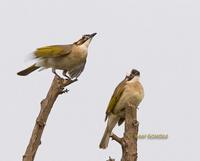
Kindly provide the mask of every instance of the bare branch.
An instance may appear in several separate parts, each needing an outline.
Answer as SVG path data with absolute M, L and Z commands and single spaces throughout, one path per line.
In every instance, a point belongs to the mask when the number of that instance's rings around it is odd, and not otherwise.
M 122 144 L 122 138 L 119 137 L 113 133 L 112 134 L 110 137 L 113 139 L 111 140 L 114 140 L 120 144 L 121 146 Z
M 115 159 L 114 159 L 109 156 L 109 159 L 106 161 L 115 161 Z
M 55 76 L 52 83 L 47 95 L 46 98 L 41 101 L 41 109 L 36 121 L 34 128 L 32 132 L 32 136 L 31 137 L 25 153 L 23 156 L 23 161 L 33 161 L 38 148 L 41 143 L 41 137 L 45 126 L 49 115 L 54 103 L 59 95 L 69 90 L 65 89 L 63 89 L 67 86 L 76 81 L 78 80 L 68 80 L 60 78 L 59 78 Z
M 138 128 L 139 124 L 137 120 L 137 106 L 135 106 L 132 104 L 128 104 L 126 108 L 125 109 L 125 129 L 124 136 L 121 138 L 116 135 L 113 132 L 112 135 L 110 137 L 121 145 L 122 151 L 122 156 L 121 161 L 136 161 L 137 159 L 137 142 Z M 113 161 L 112 158 L 109 157 L 109 160 L 106 161 Z
M 125 132 L 123 137 L 124 145 L 122 148 L 122 150 L 123 152 L 121 161 L 136 161 L 137 159 L 137 137 L 136 137 L 138 134 L 138 124 L 139 126 L 137 119 L 137 106 L 131 105 L 133 104 L 128 104 L 128 105 L 125 110 Z

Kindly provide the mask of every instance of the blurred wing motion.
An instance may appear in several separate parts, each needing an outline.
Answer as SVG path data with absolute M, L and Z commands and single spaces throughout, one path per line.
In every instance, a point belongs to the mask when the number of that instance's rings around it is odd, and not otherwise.
M 56 45 L 43 47 L 39 48 L 35 51 L 34 52 L 33 54 L 34 58 L 53 58 L 63 56 L 65 56 L 71 53 L 72 47 L 71 43 L 70 45 Z M 17 74 L 21 76 L 25 76 L 39 68 L 41 67 L 34 64 L 33 64 L 33 65 L 17 73 Z

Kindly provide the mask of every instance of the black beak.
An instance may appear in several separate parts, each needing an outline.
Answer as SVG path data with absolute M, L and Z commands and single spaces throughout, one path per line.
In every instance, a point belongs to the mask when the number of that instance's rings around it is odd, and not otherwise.
M 89 36 L 92 38 L 98 33 L 93 33 Z

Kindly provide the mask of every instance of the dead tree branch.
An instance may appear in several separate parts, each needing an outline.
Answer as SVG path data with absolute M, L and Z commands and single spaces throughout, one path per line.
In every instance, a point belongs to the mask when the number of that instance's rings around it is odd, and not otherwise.
M 138 128 L 139 124 L 137 120 L 137 107 L 132 105 L 133 104 L 130 104 L 126 107 L 125 112 L 125 129 L 124 136 L 121 138 L 114 134 L 113 133 L 110 137 L 121 145 L 122 149 L 122 156 L 121 161 L 137 161 L 137 144 Z
M 54 103 L 59 95 L 68 91 L 67 88 L 65 91 L 64 89 L 65 87 L 74 82 L 78 80 L 68 80 L 60 78 L 59 78 L 55 76 L 52 83 L 47 95 L 46 98 L 41 101 L 41 107 L 40 112 L 36 120 L 35 125 L 33 129 L 31 137 L 28 145 L 24 155 L 23 156 L 23 160 L 21 161 L 33 161 L 38 148 L 41 143 L 41 137 L 45 126 L 49 115 Z
M 119 137 L 113 133 L 112 134 L 110 137 L 113 139 L 111 140 L 114 140 L 120 144 L 121 146 L 122 144 L 122 138 Z
M 107 161 L 114 161 L 116 160 L 110 157 L 109 158 Z
M 125 132 L 123 138 L 123 142 L 124 142 L 122 150 L 123 149 L 124 149 L 123 152 L 124 153 L 122 157 L 121 161 L 136 161 L 137 159 L 137 144 L 138 128 L 139 124 L 137 120 L 137 107 L 132 105 L 133 104 L 130 104 L 126 107 L 125 112 Z

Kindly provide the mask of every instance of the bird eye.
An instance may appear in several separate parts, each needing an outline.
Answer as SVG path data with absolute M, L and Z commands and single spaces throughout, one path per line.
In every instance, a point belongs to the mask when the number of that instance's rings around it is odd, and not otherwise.
M 90 35 L 84 35 L 83 38 L 86 39 L 90 38 Z
M 84 34 L 83 39 L 87 39 L 87 36 L 85 35 Z

